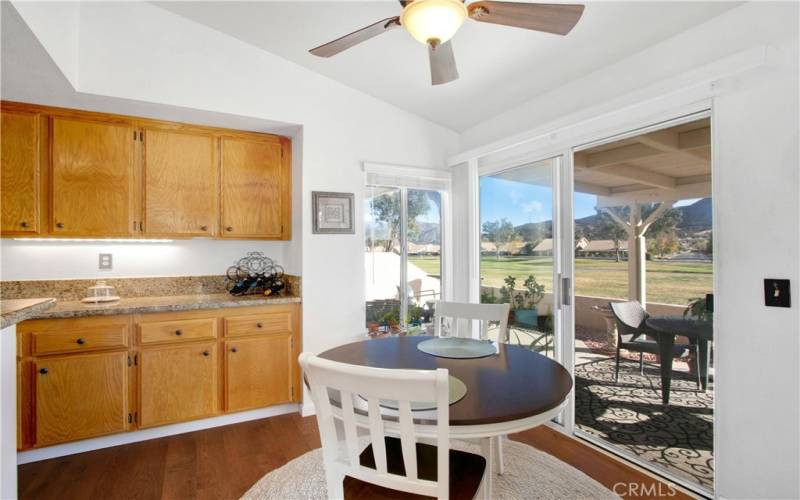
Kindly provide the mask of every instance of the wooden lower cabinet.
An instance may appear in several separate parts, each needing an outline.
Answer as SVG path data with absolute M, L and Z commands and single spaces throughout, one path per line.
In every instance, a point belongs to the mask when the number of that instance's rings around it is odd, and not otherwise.
M 282 334 L 270 334 L 260 338 L 252 338 L 226 341 L 225 384 L 226 410 L 231 412 L 289 402 L 293 399 L 292 389 L 294 359 L 292 353 L 292 336 L 289 332 Z
M 194 344 L 144 349 L 137 355 L 139 400 L 138 425 L 143 428 L 206 417 L 215 414 L 218 408 L 217 357 L 217 343 Z
M 300 350 L 300 306 L 296 304 L 270 305 L 227 309 L 24 321 L 17 326 L 18 338 L 17 386 L 18 390 L 18 448 L 22 450 L 191 420 L 300 400 L 300 374 L 297 360 Z
M 123 352 L 97 354 L 86 354 L 40 359 L 34 364 L 36 413 L 36 444 L 42 446 L 124 431 L 128 424 L 128 378 L 127 353 Z

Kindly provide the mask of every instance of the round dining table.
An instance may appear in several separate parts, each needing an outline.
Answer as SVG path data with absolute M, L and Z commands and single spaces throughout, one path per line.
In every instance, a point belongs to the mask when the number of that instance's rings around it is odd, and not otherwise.
M 676 336 L 686 336 L 692 344 L 697 345 L 700 384 L 704 392 L 708 388 L 708 370 L 710 354 L 710 344 L 713 339 L 713 326 L 710 322 L 677 316 L 651 316 L 646 319 L 645 324 L 648 330 L 648 334 L 654 336 L 659 347 L 660 357 L 660 371 L 662 386 L 662 404 L 665 406 L 669 405 L 673 358 L 673 349 Z
M 449 410 L 450 435 L 452 439 L 481 439 L 483 453 L 491 470 L 493 458 L 488 439 L 522 431 L 541 425 L 558 415 L 565 406 L 574 382 L 566 369 L 555 361 L 521 346 L 497 343 L 495 354 L 480 358 L 460 359 L 440 357 L 425 353 L 416 347 L 421 342 L 434 337 L 428 336 L 400 336 L 365 340 L 340 346 L 321 353 L 320 357 L 338 362 L 380 368 L 432 370 L 445 367 L 451 376 L 458 378 L 466 385 L 467 391 L 463 398 L 451 404 Z M 433 422 L 425 418 L 425 412 L 419 412 L 419 423 Z

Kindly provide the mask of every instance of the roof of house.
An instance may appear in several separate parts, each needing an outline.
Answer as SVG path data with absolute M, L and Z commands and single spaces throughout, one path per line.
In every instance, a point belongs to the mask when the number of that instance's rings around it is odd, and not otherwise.
M 613 240 L 592 240 L 587 243 L 586 246 L 579 250 L 586 252 L 606 252 L 615 251 L 615 245 Z M 623 251 L 627 251 L 628 244 L 627 240 L 621 240 L 619 243 L 619 248 Z

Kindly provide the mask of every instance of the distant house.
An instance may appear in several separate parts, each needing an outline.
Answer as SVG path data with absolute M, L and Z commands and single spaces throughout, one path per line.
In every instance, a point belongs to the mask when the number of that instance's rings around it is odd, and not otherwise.
M 408 245 L 408 255 L 436 255 L 440 254 L 440 245 L 434 244 L 420 244 L 409 242 Z
M 553 249 L 553 241 L 550 237 L 541 241 L 532 251 L 532 255 L 552 255 Z M 575 248 L 577 252 L 585 248 L 589 243 L 588 239 L 581 237 L 576 243 Z
M 517 240 L 501 246 L 500 253 L 504 255 L 520 255 L 525 246 L 525 241 Z M 492 242 L 481 241 L 481 254 L 496 254 L 496 245 Z
M 576 250 L 576 255 L 583 256 L 613 256 L 616 252 L 616 247 L 613 240 L 590 240 L 592 241 L 587 241 L 583 248 L 577 247 Z M 619 243 L 619 250 L 622 255 L 627 254 L 628 246 L 627 240 L 621 240 Z

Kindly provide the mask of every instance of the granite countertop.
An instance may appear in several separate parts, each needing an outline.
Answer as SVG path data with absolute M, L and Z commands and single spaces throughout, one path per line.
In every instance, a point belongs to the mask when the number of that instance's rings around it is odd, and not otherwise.
M 52 298 L 31 298 L 27 299 L 13 299 L 0 301 L 0 330 L 20 322 L 40 316 L 45 311 L 53 307 L 56 303 L 56 299 Z
M 120 315 L 138 313 L 170 312 L 205 309 L 215 309 L 277 304 L 297 303 L 301 302 L 301 298 L 296 295 L 265 296 L 257 295 L 235 297 L 225 293 L 205 294 L 189 295 L 123 298 L 116 302 L 103 304 L 88 304 L 77 301 L 58 301 L 54 306 L 47 310 L 26 318 L 46 319 L 67 318 L 102 315 Z M 3 319 L 5 325 L 5 313 Z

